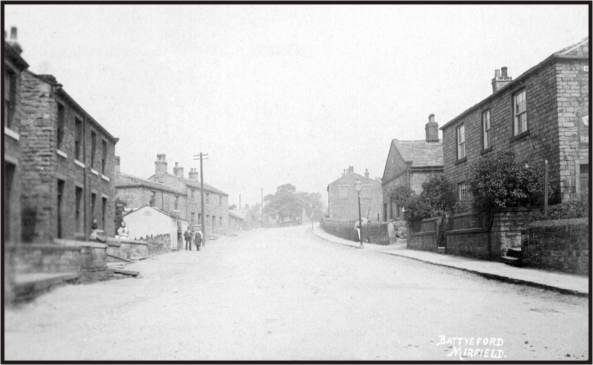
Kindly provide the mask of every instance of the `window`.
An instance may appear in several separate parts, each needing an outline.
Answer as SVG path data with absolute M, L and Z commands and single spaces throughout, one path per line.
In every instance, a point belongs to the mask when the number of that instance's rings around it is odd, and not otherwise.
M 151 191 L 151 196 L 149 201 L 149 205 L 151 206 L 155 206 L 156 195 L 156 191 Z
M 62 149 L 63 145 L 64 132 L 65 114 L 65 109 L 63 105 L 62 104 L 58 104 L 57 109 L 57 149 Z
M 82 224 L 82 195 L 83 189 L 80 187 L 76 187 L 75 190 L 75 218 L 76 228 L 77 232 L 81 232 L 83 231 Z
M 222 206 L 223 197 L 221 195 L 219 198 L 219 206 Z
M 206 193 L 206 198 L 205 201 L 207 205 L 209 202 L 209 193 Z
M 464 124 L 461 124 L 461 125 L 457 127 L 457 158 L 458 160 L 462 159 L 466 157 L 465 142 L 465 131 Z
M 102 140 L 102 149 L 101 168 L 101 173 L 104 174 L 105 174 L 106 170 L 107 154 L 107 142 L 104 140 Z
M 5 71 L 4 86 L 4 122 L 6 128 L 12 128 L 15 109 L 16 99 L 16 74 L 9 70 Z
M 179 197 L 177 196 L 175 196 L 174 207 L 175 210 L 178 210 L 178 203 Z M 192 220 L 193 222 L 193 219 Z
M 191 222 L 194 223 L 195 223 L 195 212 L 191 212 Z
M 583 196 L 588 196 L 589 188 L 589 165 L 587 164 L 580 164 L 579 169 L 579 190 L 581 191 L 577 192 Z
M 201 213 L 200 213 L 198 213 L 198 220 L 201 225 L 202 215 Z
M 219 217 L 219 226 L 222 226 L 223 224 L 223 218 L 221 217 Z
M 513 135 L 516 136 L 527 131 L 528 129 L 527 123 L 526 100 L 526 94 L 524 89 L 514 95 L 513 98 L 514 121 L 513 128 Z
M 102 197 L 102 227 L 104 231 L 105 229 L 106 218 L 107 210 L 107 199 L 106 197 Z
M 62 217 L 63 211 L 62 213 L 63 205 L 63 200 L 65 181 L 62 180 L 58 180 L 57 183 L 57 237 L 62 239 L 63 235 L 62 221 Z
M 212 228 L 214 228 L 216 224 L 216 217 L 214 216 L 212 216 Z
M 94 168 L 95 164 L 96 144 L 96 135 L 95 131 L 91 131 L 91 143 L 90 162 L 90 167 L 93 168 Z
M 482 113 L 482 136 L 483 148 L 484 150 L 488 149 L 492 146 L 492 142 L 491 121 L 490 110 L 487 110 Z
M 458 200 L 461 201 L 466 201 L 470 199 L 469 187 L 468 187 L 467 183 L 463 182 L 458 184 Z
M 95 218 L 96 200 L 96 193 L 91 193 L 91 202 L 90 215 L 93 219 Z
M 76 117 L 75 122 L 75 158 L 80 161 L 82 161 L 82 121 Z

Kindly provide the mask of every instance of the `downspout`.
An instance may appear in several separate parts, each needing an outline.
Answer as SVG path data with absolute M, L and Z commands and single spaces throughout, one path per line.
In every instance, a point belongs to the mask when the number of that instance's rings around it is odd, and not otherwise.
M 89 226 L 88 207 L 87 208 L 88 200 L 88 196 L 90 193 L 90 184 L 87 177 L 89 167 L 87 163 L 86 154 L 86 130 L 87 118 L 86 115 L 83 119 L 82 132 L 82 146 L 83 158 L 82 156 L 84 166 L 83 173 L 83 185 L 84 189 L 83 200 L 83 210 L 84 220 L 83 218 L 84 225 L 83 229 L 85 234 L 85 240 L 87 240 L 90 235 Z

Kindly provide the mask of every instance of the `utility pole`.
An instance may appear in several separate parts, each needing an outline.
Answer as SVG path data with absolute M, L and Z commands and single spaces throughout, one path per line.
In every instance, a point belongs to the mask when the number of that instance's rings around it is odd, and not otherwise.
M 202 244 L 205 246 L 206 240 L 205 216 L 204 205 L 204 199 L 203 176 L 203 160 L 209 156 L 205 153 L 200 152 L 199 155 L 194 155 L 194 160 L 199 158 L 200 162 L 200 186 L 201 202 L 200 200 L 201 206 L 201 227 L 203 242 Z

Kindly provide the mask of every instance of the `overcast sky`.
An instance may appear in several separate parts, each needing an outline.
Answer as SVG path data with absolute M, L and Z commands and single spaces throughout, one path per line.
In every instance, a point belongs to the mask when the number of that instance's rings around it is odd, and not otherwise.
M 146 178 L 153 173 L 156 153 L 166 153 L 170 170 L 176 160 L 186 168 L 199 166 L 191 157 L 202 150 L 211 156 L 205 163 L 205 180 L 230 194 L 229 203 L 236 203 L 241 192 L 243 204 L 259 202 L 259 188 L 270 194 L 280 184 L 292 182 L 300 191 L 321 192 L 351 164 L 361 174 L 367 167 L 373 177 L 382 175 L 391 139 L 423 139 L 428 114 L 434 113 L 440 126 L 491 93 L 493 70 L 506 65 L 514 78 L 552 53 L 587 37 L 587 6 L 545 5 L 440 5 L 369 5 L 296 6 L 274 5 L 142 5 L 138 6 L 52 5 L 5 5 L 5 27 L 17 26 L 24 57 L 33 72 L 54 74 L 66 90 L 103 126 L 120 139 L 115 152 L 121 156 L 123 172 Z

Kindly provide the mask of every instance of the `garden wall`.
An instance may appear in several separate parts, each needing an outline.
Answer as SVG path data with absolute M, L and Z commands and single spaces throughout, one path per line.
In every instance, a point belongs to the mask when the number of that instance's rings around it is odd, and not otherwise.
M 326 232 L 339 237 L 356 242 L 359 240 L 355 227 L 356 221 L 345 221 L 331 220 L 326 218 L 321 220 L 321 228 Z M 387 229 L 387 223 L 371 223 L 369 224 L 363 224 L 362 235 L 363 241 L 379 244 L 389 244 L 389 241 Z
M 584 275 L 588 275 L 590 267 L 589 256 L 589 235 L 590 229 L 586 218 L 576 218 L 574 219 L 566 219 L 537 221 L 529 225 L 526 232 L 527 238 L 524 240 L 522 252 L 523 260 L 524 265 L 538 268 L 556 270 Z

